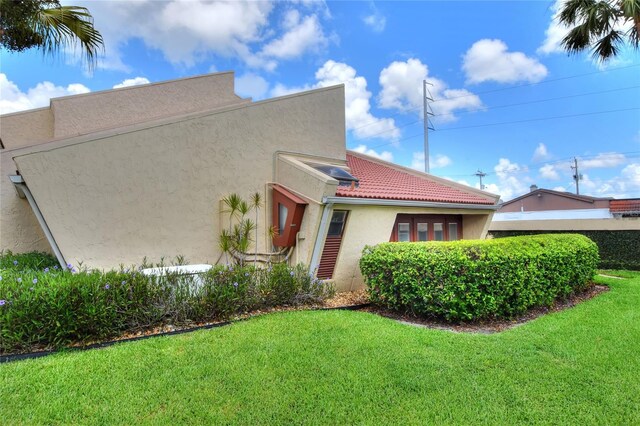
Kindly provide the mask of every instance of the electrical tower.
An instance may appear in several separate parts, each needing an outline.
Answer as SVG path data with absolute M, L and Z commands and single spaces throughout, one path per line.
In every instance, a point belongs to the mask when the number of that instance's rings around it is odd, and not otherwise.
M 429 126 L 429 117 L 434 115 L 429 106 L 428 101 L 434 102 L 426 85 L 433 85 L 425 80 L 423 80 L 423 90 L 424 112 L 424 150 L 425 172 L 430 173 L 429 158 L 428 130 L 436 130 L 431 126 Z
M 478 170 L 474 175 L 478 177 L 479 179 L 480 185 L 480 189 L 484 191 L 485 187 L 482 182 L 482 178 L 486 176 L 486 173 L 485 173 L 480 170 Z
M 570 168 L 576 171 L 575 172 L 573 176 L 576 186 L 576 195 L 579 195 L 579 181 L 582 180 L 582 176 L 579 172 L 578 165 L 578 161 L 576 157 L 574 157 L 574 165 Z

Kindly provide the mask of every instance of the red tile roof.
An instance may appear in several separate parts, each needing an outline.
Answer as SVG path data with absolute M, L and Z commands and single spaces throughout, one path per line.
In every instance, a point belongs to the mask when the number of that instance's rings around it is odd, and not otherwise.
M 373 159 L 363 155 L 347 152 L 347 163 L 352 175 L 359 179 L 359 186 L 354 188 L 346 186 L 338 186 L 336 196 L 346 197 L 416 201 L 494 205 L 497 201 L 489 196 L 485 196 L 459 188 L 454 185 L 449 186 L 435 179 L 430 179 L 428 175 L 421 176 L 390 164 Z
M 610 200 L 610 213 L 635 213 L 640 212 L 640 199 L 623 199 L 619 200 Z

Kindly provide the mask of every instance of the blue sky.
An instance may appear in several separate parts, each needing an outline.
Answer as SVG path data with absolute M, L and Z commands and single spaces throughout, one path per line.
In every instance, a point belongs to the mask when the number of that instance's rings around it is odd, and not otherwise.
M 431 84 L 434 131 L 430 132 L 431 173 L 478 187 L 477 170 L 484 171 L 486 189 L 509 199 L 528 191 L 530 185 L 575 192 L 571 166 L 576 156 L 583 178 L 580 184 L 581 193 L 596 196 L 640 197 L 640 53 L 627 48 L 618 59 L 604 65 L 593 62 L 588 55 L 567 56 L 557 45 L 565 30 L 553 22 L 558 3 L 551 1 L 527 1 L 319 2 L 313 1 L 212 3 L 204 1 L 136 1 L 68 2 L 88 6 L 105 40 L 105 54 L 96 70 L 90 75 L 71 51 L 59 59 L 45 58 L 37 50 L 14 55 L 1 51 L 0 110 L 4 113 L 47 105 L 51 97 L 109 89 L 117 86 L 165 80 L 218 71 L 235 70 L 237 93 L 257 100 L 341 82 L 346 84 L 347 147 L 410 167 L 423 168 L 422 80 L 426 78 Z

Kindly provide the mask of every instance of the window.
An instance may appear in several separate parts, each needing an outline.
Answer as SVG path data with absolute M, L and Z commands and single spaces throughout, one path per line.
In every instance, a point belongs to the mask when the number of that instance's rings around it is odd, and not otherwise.
M 449 223 L 448 225 L 449 241 L 453 241 L 458 240 L 457 223 Z
M 296 235 L 300 230 L 305 209 L 307 202 L 282 186 L 275 183 L 272 187 L 272 227 L 277 228 L 277 232 L 273 239 L 273 245 L 277 247 L 290 247 L 295 245 Z
M 405 242 L 410 241 L 410 223 L 398 223 L 398 241 L 403 242 Z
M 444 241 L 444 235 L 443 224 L 441 223 L 434 223 L 433 228 L 434 226 L 434 240 L 439 241 Z
M 343 231 L 344 226 L 347 212 L 345 211 L 334 211 L 330 222 L 327 236 L 332 237 L 341 236 Z
M 417 241 L 428 241 L 428 223 L 417 223 Z
M 278 203 L 278 235 L 282 235 L 285 230 L 286 222 L 288 214 L 288 208 L 284 205 L 280 203 Z
M 462 220 L 462 215 L 434 215 L 422 214 L 418 215 L 410 214 L 398 214 L 391 234 L 390 241 L 405 242 L 428 241 L 451 241 L 463 239 Z

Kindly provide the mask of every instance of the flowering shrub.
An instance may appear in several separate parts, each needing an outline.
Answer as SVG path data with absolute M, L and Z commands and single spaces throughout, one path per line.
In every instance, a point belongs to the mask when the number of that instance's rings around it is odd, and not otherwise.
M 215 320 L 222 320 L 251 310 L 289 304 L 302 304 L 320 301 L 334 294 L 332 286 L 311 277 L 301 264 L 294 268 L 280 263 L 264 269 L 249 266 L 217 266 L 198 276 L 170 273 L 161 277 L 145 275 L 135 268 L 104 272 L 83 270 L 72 274 L 73 265 L 69 265 L 65 270 L 54 265 L 30 270 L 18 268 L 11 259 L 9 266 L 0 270 L 0 352 L 12 352 L 29 350 L 38 347 L 59 347 L 75 342 L 87 342 L 107 339 L 129 332 L 136 332 L 167 324 L 179 326 Z

